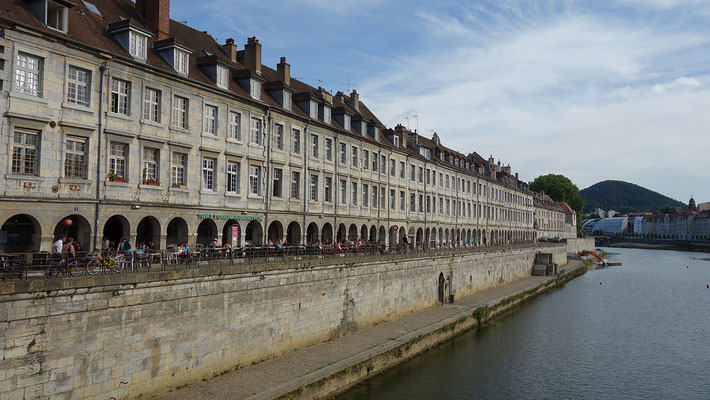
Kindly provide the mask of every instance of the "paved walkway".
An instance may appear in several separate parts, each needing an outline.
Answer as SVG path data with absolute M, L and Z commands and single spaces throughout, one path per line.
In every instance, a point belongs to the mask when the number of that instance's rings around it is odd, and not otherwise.
M 356 362 L 362 361 L 370 356 L 381 352 L 383 347 L 410 336 L 417 331 L 428 331 L 431 326 L 469 311 L 481 305 L 493 303 L 536 286 L 552 277 L 529 277 L 513 283 L 490 289 L 458 300 L 453 304 L 445 304 L 358 332 L 256 364 L 224 375 L 171 392 L 156 398 L 162 400 L 187 399 L 269 399 L 334 373 Z M 567 273 L 582 264 L 571 260 L 566 269 Z

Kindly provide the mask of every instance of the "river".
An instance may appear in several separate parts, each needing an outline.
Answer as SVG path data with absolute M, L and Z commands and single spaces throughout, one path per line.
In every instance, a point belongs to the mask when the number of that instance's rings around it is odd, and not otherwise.
M 494 320 L 490 325 L 463 334 L 356 387 L 337 398 L 341 400 L 358 399 L 562 399 L 710 399 L 710 288 L 710 262 L 692 258 L 709 258 L 710 254 L 703 253 L 609 248 L 609 262 L 622 262 L 623 266 L 592 270 L 556 290 L 535 299 Z

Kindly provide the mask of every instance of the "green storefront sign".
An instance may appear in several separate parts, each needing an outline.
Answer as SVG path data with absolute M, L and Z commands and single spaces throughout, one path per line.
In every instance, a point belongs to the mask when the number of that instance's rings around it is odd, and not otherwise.
M 215 214 L 199 213 L 198 216 L 199 219 L 225 220 L 238 220 L 257 221 L 261 221 L 263 217 L 259 216 L 239 215 L 219 214 Z

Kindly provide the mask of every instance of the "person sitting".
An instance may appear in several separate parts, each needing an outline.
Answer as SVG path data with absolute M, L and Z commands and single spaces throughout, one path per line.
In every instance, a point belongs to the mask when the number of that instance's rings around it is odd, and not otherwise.
M 69 237 L 66 240 L 66 242 L 62 248 L 61 253 L 63 257 L 67 259 L 67 261 L 68 261 L 75 258 L 76 256 L 76 251 L 73 242 L 73 238 Z
M 116 254 L 117 256 L 121 251 L 125 256 L 130 256 L 132 252 L 132 247 L 130 243 L 127 239 L 123 238 L 122 238 L 120 243 L 117 249 Z

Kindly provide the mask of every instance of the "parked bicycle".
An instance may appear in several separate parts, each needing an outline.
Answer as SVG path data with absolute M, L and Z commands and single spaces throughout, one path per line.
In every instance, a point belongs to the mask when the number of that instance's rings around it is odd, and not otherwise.
M 58 256 L 50 258 L 49 262 L 45 271 L 45 276 L 50 277 L 62 275 L 76 277 L 83 275 L 85 269 L 79 264 L 78 259 L 74 258 L 60 257 Z
M 94 276 L 98 274 L 103 270 L 109 270 L 116 273 L 119 273 L 123 271 L 125 267 L 125 255 L 118 255 L 114 257 L 109 256 L 103 257 L 100 253 L 96 253 L 93 259 L 88 262 L 86 266 L 86 271 L 88 275 Z

